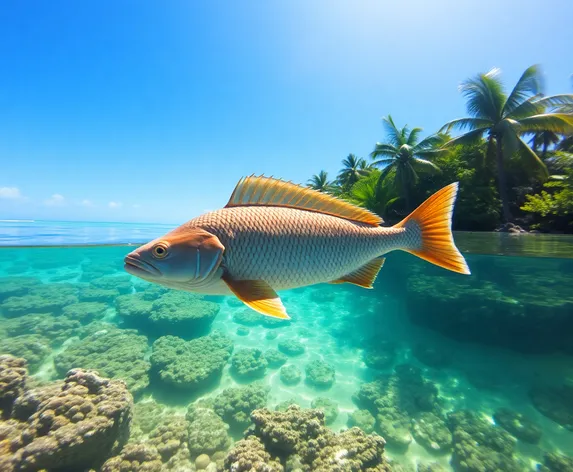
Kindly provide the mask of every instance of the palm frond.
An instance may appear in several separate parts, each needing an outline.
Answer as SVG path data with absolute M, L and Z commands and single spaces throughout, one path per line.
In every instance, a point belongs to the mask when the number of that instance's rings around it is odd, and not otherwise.
M 391 115 L 387 115 L 389 116 L 383 118 L 383 124 L 387 134 L 387 139 L 389 143 L 397 147 L 405 143 L 404 138 L 405 131 L 407 131 L 407 127 L 403 127 L 400 131 L 395 124 Z
M 373 159 L 379 156 L 394 156 L 399 154 L 399 149 L 394 146 L 390 144 L 380 143 L 376 143 L 374 151 L 369 156 Z
M 510 114 L 524 101 L 530 97 L 539 93 L 542 86 L 541 81 L 541 72 L 538 65 L 533 65 L 525 70 L 507 99 L 503 109 L 502 116 L 506 116 Z
M 464 134 L 452 139 L 443 145 L 444 147 L 448 147 L 456 145 L 465 144 L 469 144 L 477 142 L 483 135 L 485 133 L 491 129 L 488 127 L 482 127 L 468 132 Z
M 422 151 L 431 150 L 435 148 L 443 146 L 445 143 L 444 135 L 440 134 L 434 134 L 427 137 L 423 140 L 418 143 L 413 149 L 413 153 L 416 154 Z
M 474 118 L 461 118 L 450 121 L 440 128 L 439 133 L 448 133 L 453 130 L 458 130 L 462 131 L 466 129 L 472 130 L 489 126 L 493 126 L 494 124 L 490 119 Z
M 538 94 L 527 99 L 522 102 L 511 111 L 511 112 L 504 114 L 504 118 L 510 118 L 508 119 L 518 120 L 534 115 L 543 113 L 545 110 L 545 108 L 537 103 L 542 94 Z
M 533 164 L 533 167 L 538 175 L 544 179 L 548 178 L 549 175 L 547 167 L 537 154 L 529 147 L 525 141 L 519 137 L 517 137 L 520 145 L 520 149 L 524 157 Z
M 407 140 L 406 144 L 410 145 L 411 146 L 415 146 L 418 140 L 420 133 L 423 131 L 422 128 L 415 128 L 413 129 L 412 129 Z
M 426 172 L 441 172 L 441 169 L 437 165 L 430 161 L 422 158 L 414 157 L 412 161 L 412 168 L 419 171 Z
M 567 134 L 573 131 L 573 115 L 565 113 L 547 113 L 532 116 L 519 120 L 519 130 L 523 133 L 529 133 L 543 131 L 549 131 L 560 134 Z
M 550 109 L 555 109 L 558 111 L 569 110 L 573 105 L 573 94 L 559 94 L 540 98 L 534 102 L 543 109 L 549 108 Z
M 496 122 L 500 119 L 503 107 L 506 99 L 501 82 L 498 77 L 499 69 L 493 69 L 485 74 L 480 74 L 476 77 L 463 82 L 460 86 L 460 90 L 462 94 L 467 100 L 467 109 L 469 114 L 476 118 L 487 119 Z
M 396 163 L 396 159 L 388 158 L 384 159 L 381 159 L 373 162 L 372 164 L 373 166 L 390 165 Z

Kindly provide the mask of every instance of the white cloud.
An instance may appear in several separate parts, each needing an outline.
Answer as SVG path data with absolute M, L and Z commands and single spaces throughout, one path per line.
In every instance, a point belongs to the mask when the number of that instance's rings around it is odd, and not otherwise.
M 84 199 L 80 204 L 85 207 L 92 207 L 95 205 L 90 200 Z
M 0 198 L 5 199 L 18 199 L 22 198 L 22 195 L 18 187 L 0 187 Z
M 112 208 L 118 208 L 122 206 L 122 203 L 120 202 L 110 201 L 108 204 L 109 207 Z
M 60 206 L 64 204 L 65 202 L 65 198 L 60 194 L 53 194 L 50 198 L 44 201 L 44 204 L 48 206 Z

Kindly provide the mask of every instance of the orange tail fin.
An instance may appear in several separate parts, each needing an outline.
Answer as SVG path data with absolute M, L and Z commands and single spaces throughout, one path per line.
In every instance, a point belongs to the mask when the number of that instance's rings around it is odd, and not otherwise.
M 409 245 L 404 250 L 438 266 L 463 274 L 470 274 L 469 268 L 464 258 L 455 245 L 451 229 L 451 220 L 455 201 L 458 189 L 458 183 L 453 183 L 436 192 L 425 201 L 407 217 L 394 227 L 407 229 Z

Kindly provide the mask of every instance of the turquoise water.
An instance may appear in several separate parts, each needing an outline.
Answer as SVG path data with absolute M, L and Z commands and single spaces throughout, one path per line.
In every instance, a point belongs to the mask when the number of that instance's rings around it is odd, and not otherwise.
M 570 239 L 549 236 L 457 235 L 473 274 L 469 277 L 450 273 L 403 253 L 390 253 L 372 291 L 348 285 L 323 285 L 283 292 L 282 299 L 292 317 L 292 322 L 273 321 L 249 311 L 233 297 L 200 297 L 164 290 L 130 276 L 123 271 L 123 257 L 134 248 L 129 246 L 57 247 L 0 247 L 0 351 L 27 358 L 34 383 L 62 378 L 71 367 L 96 368 L 102 375 L 125 379 L 137 402 L 131 441 L 145 443 L 153 436 L 143 424 L 150 414 L 154 424 L 167 415 L 183 418 L 190 404 L 211 406 L 230 427 L 228 435 L 236 442 L 249 422 L 227 410 L 248 409 L 253 405 L 273 408 L 286 401 L 308 408 L 319 398 L 335 403 L 329 427 L 337 432 L 353 422 L 386 438 L 386 454 L 396 469 L 415 470 L 421 464 L 440 464 L 444 470 L 535 470 L 549 451 L 573 458 L 573 263 Z M 110 236 L 107 224 L 70 243 L 97 243 Z M 214 461 L 231 445 L 223 442 L 217 451 L 196 449 L 184 452 L 192 462 L 203 451 Z M 28 243 L 65 238 L 65 231 L 50 237 L 29 231 Z M 465 423 L 455 422 L 463 410 L 475 414 Z M 240 408 L 229 392 L 244 392 Z M 16 231 L 4 243 L 22 242 Z M 499 438 L 510 444 L 501 453 Z M 228 391 L 251 385 L 255 390 Z M 144 230 L 147 236 L 163 227 Z M 514 256 L 499 255 L 502 250 Z
M 7 246 L 71 245 L 94 244 L 111 244 L 142 243 L 154 239 L 172 229 L 178 225 L 129 223 L 94 223 L 59 221 L 22 220 L 0 220 L 0 245 Z

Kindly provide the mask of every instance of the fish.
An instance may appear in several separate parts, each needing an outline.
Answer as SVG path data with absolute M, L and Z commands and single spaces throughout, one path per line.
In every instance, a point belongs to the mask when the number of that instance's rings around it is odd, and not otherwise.
M 225 207 L 205 213 L 130 252 L 124 259 L 124 267 L 127 272 L 144 280 L 174 289 L 203 294 L 235 296 L 247 306 L 263 315 L 281 319 L 291 319 L 277 291 L 325 283 L 337 284 L 347 283 L 371 289 L 385 261 L 384 255 L 395 250 L 405 251 L 447 270 L 469 275 L 471 270 L 455 244 L 451 229 L 451 221 L 459 184 L 455 182 L 437 191 L 400 222 L 392 226 L 383 226 L 384 220 L 373 212 L 323 192 L 272 177 L 250 175 L 240 179 Z

